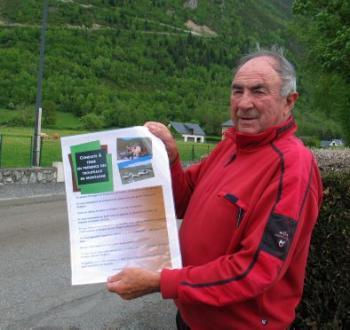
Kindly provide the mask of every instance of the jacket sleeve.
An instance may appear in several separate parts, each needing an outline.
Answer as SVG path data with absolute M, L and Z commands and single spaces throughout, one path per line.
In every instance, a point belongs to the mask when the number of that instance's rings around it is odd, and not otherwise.
M 202 163 L 198 163 L 193 165 L 185 170 L 182 168 L 179 157 L 178 157 L 171 166 L 172 185 L 175 204 L 176 214 L 178 218 L 183 218 L 184 214 L 186 210 L 191 197 L 193 191 L 196 185 L 197 179 L 201 170 Z
M 259 200 L 247 212 L 244 219 L 245 225 L 240 248 L 236 253 L 224 255 L 213 261 L 200 266 L 190 266 L 180 269 L 169 270 L 164 268 L 161 273 L 161 292 L 163 297 L 177 299 L 182 303 L 202 303 L 216 306 L 220 306 L 246 300 L 261 294 L 282 277 L 290 266 L 294 255 L 299 253 L 298 248 L 306 245 L 297 243 L 310 238 L 312 230 L 318 215 L 322 193 L 322 186 L 317 167 L 312 158 L 307 163 L 303 161 L 299 167 L 293 163 L 289 165 L 283 162 L 278 175 L 268 186 Z

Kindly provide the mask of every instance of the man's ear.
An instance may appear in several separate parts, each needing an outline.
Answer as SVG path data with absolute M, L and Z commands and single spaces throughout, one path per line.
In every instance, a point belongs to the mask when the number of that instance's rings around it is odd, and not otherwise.
M 299 97 L 299 93 L 298 92 L 294 92 L 290 94 L 287 97 L 287 105 L 289 106 L 290 110 L 292 110 L 296 102 Z
M 286 102 L 285 113 L 286 115 L 291 113 L 292 109 L 293 109 L 296 102 L 299 96 L 299 93 L 297 92 L 291 92 L 286 98 Z

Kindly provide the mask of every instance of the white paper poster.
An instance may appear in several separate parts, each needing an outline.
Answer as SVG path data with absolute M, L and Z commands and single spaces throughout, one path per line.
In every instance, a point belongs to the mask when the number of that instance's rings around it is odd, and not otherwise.
M 105 282 L 108 276 L 116 274 L 124 267 L 140 267 L 153 270 L 159 270 L 163 268 L 181 268 L 181 262 L 168 159 L 164 144 L 144 127 L 133 127 L 122 129 L 65 137 L 61 139 L 69 222 L 72 280 L 73 285 Z

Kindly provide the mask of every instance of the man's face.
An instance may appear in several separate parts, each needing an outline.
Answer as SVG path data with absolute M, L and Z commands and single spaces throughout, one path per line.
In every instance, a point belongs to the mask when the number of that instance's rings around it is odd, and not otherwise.
M 235 75 L 232 85 L 231 102 L 231 115 L 237 130 L 244 133 L 255 134 L 259 133 L 273 126 L 277 125 L 287 119 L 294 104 L 298 96 L 297 92 L 285 97 L 280 96 L 281 80 L 274 68 L 274 59 L 265 56 L 253 59 L 244 64 Z

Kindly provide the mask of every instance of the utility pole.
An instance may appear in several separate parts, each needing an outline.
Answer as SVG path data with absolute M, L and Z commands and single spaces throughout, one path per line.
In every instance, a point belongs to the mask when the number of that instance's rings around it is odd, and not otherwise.
M 35 120 L 34 134 L 34 138 L 32 158 L 32 166 L 39 166 L 40 160 L 41 141 L 40 137 L 41 131 L 42 104 L 42 83 L 44 71 L 44 63 L 45 41 L 45 36 L 47 24 L 48 10 L 48 0 L 44 0 L 43 11 L 43 15 L 41 31 L 40 44 L 40 54 L 39 63 L 38 80 L 37 87 Z

